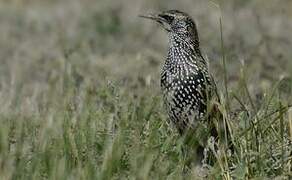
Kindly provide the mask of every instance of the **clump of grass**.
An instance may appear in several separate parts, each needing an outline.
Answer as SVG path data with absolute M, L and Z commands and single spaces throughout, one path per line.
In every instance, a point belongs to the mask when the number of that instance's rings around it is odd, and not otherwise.
M 165 123 L 166 118 L 161 107 L 161 100 L 159 96 L 151 95 L 146 97 L 142 95 L 135 97 L 126 92 L 121 91 L 120 87 L 111 82 L 101 87 L 92 86 L 93 82 L 83 83 L 80 88 L 76 88 L 72 74 L 68 74 L 67 81 L 73 83 L 66 83 L 60 96 L 52 92 L 49 98 L 54 103 L 43 105 L 45 110 L 30 114 L 23 110 L 20 104 L 16 106 L 14 111 L 1 116 L 0 142 L 2 178 L 20 178 L 31 179 L 48 178 L 59 179 L 75 177 L 84 179 L 99 178 L 105 179 L 138 178 L 145 179 L 158 178 L 182 178 L 186 176 L 192 177 L 192 170 L 187 173 L 183 172 L 183 157 L 180 151 L 180 139 L 175 132 L 170 132 Z M 283 103 L 277 96 L 277 89 L 275 92 L 267 93 L 262 101 L 261 106 L 254 109 L 242 100 L 245 96 L 236 95 L 238 102 L 245 106 L 243 111 L 236 116 L 230 119 L 235 147 L 235 154 L 229 155 L 220 151 L 216 152 L 217 160 L 211 169 L 210 176 L 214 178 L 236 178 L 240 179 L 256 177 L 287 177 L 291 175 L 291 135 L 287 133 L 291 125 L 287 117 L 288 105 Z M 20 102 L 25 100 L 20 98 Z

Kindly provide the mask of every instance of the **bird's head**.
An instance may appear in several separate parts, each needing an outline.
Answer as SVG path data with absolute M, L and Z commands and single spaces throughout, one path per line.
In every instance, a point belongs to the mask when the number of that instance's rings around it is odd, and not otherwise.
M 195 23 L 188 14 L 185 13 L 177 10 L 167 10 L 169 11 L 164 11 L 160 13 L 156 14 L 139 15 L 141 17 L 153 20 L 157 22 L 162 25 L 163 28 L 168 32 L 170 32 L 183 35 L 193 35 L 197 36 L 197 32 Z

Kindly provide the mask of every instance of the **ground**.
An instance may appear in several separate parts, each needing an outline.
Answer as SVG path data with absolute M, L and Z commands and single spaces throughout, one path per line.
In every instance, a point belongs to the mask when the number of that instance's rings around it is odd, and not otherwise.
M 292 39 L 291 35 L 292 23 L 292 2 L 288 0 L 277 1 L 267 0 L 221 0 L 198 0 L 194 1 L 186 0 L 171 2 L 166 0 L 156 1 L 126 0 L 122 1 L 92 0 L 1 0 L 0 5 L 0 135 L 0 179 L 193 179 L 199 178 L 193 168 L 184 169 L 184 160 L 181 152 L 182 140 L 175 131 L 166 124 L 167 117 L 162 105 L 159 84 L 159 72 L 166 55 L 167 45 L 167 36 L 158 25 L 139 18 L 139 14 L 170 9 L 177 9 L 189 13 L 197 22 L 202 50 L 207 58 L 219 89 L 222 101 L 221 109 L 225 114 L 232 128 L 232 134 L 236 153 L 229 155 L 224 151 L 215 152 L 215 165 L 209 168 L 208 179 L 243 179 L 260 178 L 289 179 L 292 175 L 291 171 L 292 151 L 292 112 L 291 108 L 292 98 Z

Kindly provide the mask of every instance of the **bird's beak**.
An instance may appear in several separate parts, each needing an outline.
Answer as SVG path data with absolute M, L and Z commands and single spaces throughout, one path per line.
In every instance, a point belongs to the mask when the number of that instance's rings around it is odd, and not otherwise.
M 139 17 L 148 19 L 155 20 L 157 21 L 159 18 L 159 16 L 155 14 L 141 14 L 143 15 L 139 15 Z
M 161 14 L 145 14 L 143 15 L 139 15 L 139 17 L 140 17 L 156 21 L 157 22 L 161 25 L 162 25 L 162 26 L 165 30 L 169 32 L 170 31 L 170 27 L 169 24 L 165 18 L 163 18 Z
M 166 19 L 164 18 L 163 18 L 162 14 L 141 14 L 143 15 L 139 15 L 139 17 L 153 20 L 158 22 L 162 24 L 164 23 L 168 23 Z

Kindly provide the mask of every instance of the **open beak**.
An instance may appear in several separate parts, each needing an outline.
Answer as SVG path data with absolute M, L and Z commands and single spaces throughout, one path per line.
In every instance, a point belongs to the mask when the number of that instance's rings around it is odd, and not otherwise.
M 146 14 L 144 15 L 140 15 L 138 16 L 144 18 L 154 20 L 160 23 L 166 22 L 165 21 L 165 19 L 160 16 L 158 15 L 160 14 Z
M 153 20 L 158 20 L 159 19 L 157 15 L 155 14 L 143 14 L 138 16 L 140 17 Z
M 167 23 L 166 19 L 165 19 L 159 14 L 141 14 L 143 15 L 139 15 L 139 17 L 153 20 L 158 22 L 162 24 L 163 23 Z
M 139 15 L 139 17 L 140 17 L 156 21 L 157 22 L 168 32 L 170 31 L 170 27 L 166 19 L 164 18 L 159 14 L 147 14 L 143 15 Z

